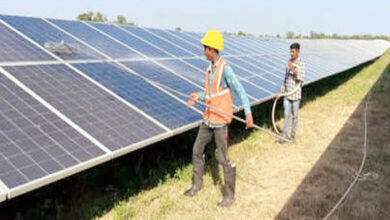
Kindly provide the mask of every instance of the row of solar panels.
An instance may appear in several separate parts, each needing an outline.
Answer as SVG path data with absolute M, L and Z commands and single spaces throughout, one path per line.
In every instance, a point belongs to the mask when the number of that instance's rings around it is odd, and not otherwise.
M 168 87 L 185 94 L 203 90 L 204 72 L 208 64 L 203 58 L 203 49 L 200 43 L 201 34 L 107 24 L 9 16 L 0 16 L 0 193 L 0 201 L 7 197 L 11 198 L 93 166 L 197 126 L 201 120 L 202 107 L 191 108 L 186 105 L 186 99 L 163 87 Z M 248 94 L 252 105 L 272 98 L 279 89 L 284 76 L 284 67 L 288 56 L 289 41 L 225 36 L 225 50 L 222 54 L 232 66 Z M 311 43 L 320 41 L 303 41 L 302 56 L 307 65 L 306 84 L 349 68 L 381 55 L 390 46 L 382 41 L 361 42 L 333 41 L 318 43 L 330 52 L 323 52 L 321 48 Z M 56 53 L 47 48 L 48 44 L 71 49 L 71 53 Z M 239 98 L 234 97 L 234 103 L 237 111 L 241 105 Z M 347 60 L 333 55 L 335 50 L 337 55 L 351 56 Z M 329 50 L 326 44 L 334 46 L 338 47 Z

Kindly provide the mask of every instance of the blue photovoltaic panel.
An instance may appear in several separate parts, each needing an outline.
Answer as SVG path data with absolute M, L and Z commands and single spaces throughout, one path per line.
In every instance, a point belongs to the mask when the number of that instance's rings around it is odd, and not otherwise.
M 306 62 L 311 62 L 309 63 L 327 73 L 324 75 L 326 75 L 337 72 L 343 70 L 344 70 L 348 67 L 346 65 L 327 59 L 321 58 L 320 56 L 312 54 L 313 55 L 307 56 L 308 61 Z M 320 74 L 323 75 L 325 74 Z
M 284 79 L 284 72 L 285 74 L 284 64 L 282 67 L 269 61 L 263 56 L 255 56 L 252 58 L 248 58 L 248 60 L 253 60 L 253 63 L 258 63 L 259 65 L 259 69 L 263 69 L 265 71 L 269 73 L 273 73 L 275 78 L 277 76 L 276 81 L 279 77 L 279 79 Z
M 250 77 L 254 75 L 256 74 L 254 73 L 250 73 L 247 68 L 248 65 L 244 65 L 246 64 L 237 59 L 232 57 L 229 57 L 227 61 L 229 63 L 236 74 L 237 75 L 244 78 Z
M 93 50 L 61 31 L 46 22 L 42 19 L 38 18 L 33 18 L 14 16 L 4 16 L 0 15 L 0 18 L 42 46 L 50 44 L 55 44 L 60 45 L 62 42 L 74 48 L 78 52 L 73 54 L 55 53 L 63 59 L 99 59 L 104 58 Z
M 254 63 L 258 64 L 258 68 L 268 71 L 271 71 L 281 66 L 279 66 L 273 63 L 269 62 L 270 61 L 263 56 L 252 56 L 254 57 L 250 57 L 247 59 Z
M 111 150 L 114 151 L 131 145 L 162 133 L 164 130 L 159 126 L 147 118 L 123 103 L 74 71 L 64 65 L 42 65 L 38 66 L 30 66 L 4 67 L 7 71 L 22 82 L 45 100 Z
M 250 38 L 246 39 L 245 40 L 246 44 L 250 47 L 255 49 L 256 50 L 256 54 L 266 54 L 268 53 L 266 48 L 254 40 Z
M 51 56 L 22 37 L 15 32 L 4 25 L 4 24 L 0 23 L 0 62 L 11 62 L 34 61 L 42 61 L 55 60 Z
M 253 41 L 258 42 L 258 44 L 266 49 L 266 54 L 276 53 L 277 54 L 288 54 L 289 48 L 289 44 L 285 44 L 284 42 L 272 40 L 270 39 L 257 39 L 253 38 Z
M 131 34 L 123 30 L 118 27 L 111 24 L 107 24 L 97 23 L 91 22 L 90 24 L 102 31 L 108 34 L 124 43 L 134 49 L 147 56 L 152 58 L 157 57 L 171 57 L 170 55 L 163 51 L 159 49 Z
M 247 79 L 247 80 L 251 82 L 256 85 L 268 90 L 269 91 L 275 94 L 276 93 L 280 91 L 282 80 L 278 83 L 273 84 L 266 81 L 264 79 L 257 76 L 254 76 Z
M 231 47 L 234 47 L 238 52 L 239 50 L 239 54 L 250 54 L 257 53 L 257 51 L 253 48 L 250 47 L 246 44 L 241 43 L 239 39 L 238 41 L 235 37 L 227 35 L 226 35 L 224 36 L 224 40 L 226 44 L 227 45 L 231 45 Z
M 210 64 L 209 62 L 203 59 L 197 58 L 189 58 L 187 59 L 182 59 L 185 61 L 198 68 L 202 70 L 204 70 L 205 73 Z
M 124 65 L 138 73 L 144 77 L 157 82 L 161 84 L 169 87 L 184 93 L 187 94 L 201 90 L 200 88 L 192 84 L 176 75 L 172 73 L 160 66 L 150 61 L 130 61 L 128 62 L 123 62 Z
M 0 74 L 0 179 L 10 189 L 29 182 L 55 173 L 83 162 L 87 161 L 104 154 L 104 152 L 66 123 L 7 78 Z
M 119 43 L 100 33 L 92 28 L 81 22 L 77 21 L 70 21 L 50 19 L 48 20 L 68 32 L 104 53 L 108 55 L 113 58 L 142 58 L 142 56 L 134 51 L 129 49 L 125 47 Z
M 261 58 L 258 57 L 260 56 L 249 56 L 241 59 L 245 59 L 245 61 L 250 63 L 257 66 L 255 67 L 260 70 L 260 71 L 255 75 L 264 77 L 271 81 L 280 83 L 280 80 L 284 78 L 284 75 L 278 74 L 272 74 L 275 70 L 280 70 L 280 66 L 279 69 L 275 66 L 270 66 L 272 65 L 266 62 L 261 62 Z M 284 66 L 285 65 L 281 66 L 283 68 Z
M 194 82 L 200 86 L 204 87 L 205 83 L 205 71 L 201 71 L 201 70 L 186 63 L 181 60 L 177 59 L 172 59 L 174 60 L 160 60 L 156 61 L 167 67 L 171 69 L 177 73 Z
M 241 58 L 229 57 L 229 62 L 236 64 L 234 65 L 239 65 L 252 72 L 250 73 L 254 73 L 250 75 L 262 75 L 264 74 L 264 70 L 259 68 L 256 66 L 251 62 L 247 60 L 248 59 L 243 57 Z
M 137 36 L 166 51 L 174 56 L 181 57 L 187 56 L 191 56 L 193 55 L 189 53 L 173 44 L 161 39 L 162 38 L 157 37 L 143 29 L 138 27 L 124 26 L 120 26 L 123 28 L 129 31 Z
M 204 55 L 203 49 L 200 48 L 189 43 L 178 37 L 174 36 L 171 34 L 163 30 L 155 29 L 149 29 L 151 28 L 147 29 L 152 32 L 157 35 L 158 35 L 164 39 L 168 40 L 173 43 L 181 47 L 194 54 L 195 55 L 201 56 Z M 199 41 L 197 45 L 201 45 Z
M 191 83 L 160 66 L 156 64 L 151 61 L 130 61 L 128 62 L 123 62 L 124 65 L 141 75 L 151 80 L 169 88 L 173 89 L 182 93 L 183 95 L 175 93 L 171 90 L 169 91 L 184 101 L 188 100 L 187 96 L 184 97 L 184 93 L 188 95 L 194 92 L 198 92 L 202 90 L 201 87 L 198 87 Z M 204 108 L 202 105 L 198 104 L 196 106 L 199 110 L 203 110 Z
M 201 115 L 188 107 L 185 103 L 180 102 L 171 96 L 153 86 L 141 78 L 123 69 L 116 64 L 104 63 L 88 63 L 84 64 L 74 64 L 74 66 L 82 71 L 130 103 L 136 106 L 168 127 L 174 129 L 201 120 Z
M 279 85 L 282 81 L 284 76 L 283 74 L 283 77 L 281 73 L 274 73 L 275 69 L 271 68 L 268 69 L 267 66 L 263 65 L 260 67 L 259 65 L 258 68 L 262 70 L 262 72 L 257 74 L 254 74 L 254 76 L 257 76 L 264 79 L 267 82 L 265 83 L 273 84 L 277 84 Z
M 244 88 L 247 94 L 257 99 L 262 99 L 266 97 L 271 95 L 270 92 L 266 91 L 263 89 L 257 87 L 245 81 L 241 80 L 240 81 L 240 82 Z
M 182 31 L 180 31 L 166 30 L 170 33 L 187 41 L 188 42 L 192 43 L 194 45 L 200 45 L 197 47 L 203 51 L 203 45 L 202 45 L 200 40 L 193 38 L 190 36 L 189 36 Z

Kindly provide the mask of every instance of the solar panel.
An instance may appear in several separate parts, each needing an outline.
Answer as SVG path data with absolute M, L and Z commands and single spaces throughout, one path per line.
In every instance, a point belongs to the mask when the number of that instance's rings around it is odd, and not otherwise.
M 42 46 L 44 46 L 50 43 L 65 44 L 68 46 L 72 46 L 78 50 L 73 53 L 62 53 L 56 54 L 63 59 L 68 60 L 72 59 L 77 60 L 84 59 L 102 59 L 103 57 L 95 51 L 76 40 L 53 26 L 48 23 L 42 19 L 38 18 L 32 18 L 13 16 L 4 16 L 0 15 L 0 19 L 4 20 L 6 22 L 11 25 L 16 29 L 29 37 L 36 42 Z
M 227 46 L 234 47 L 236 51 L 239 51 L 239 54 L 249 54 L 258 53 L 258 51 L 254 48 L 250 47 L 246 44 L 244 44 L 240 41 L 235 38 L 236 37 L 230 36 L 225 36 L 224 41 L 224 42 Z
M 140 38 L 117 26 L 107 24 L 95 23 L 91 22 L 90 24 L 95 27 L 104 32 L 114 37 L 129 46 L 143 54 L 147 56 L 152 58 L 167 57 L 172 57 L 169 54 L 147 42 Z
M 249 81 L 239 80 L 240 82 L 243 86 L 247 94 L 252 97 L 257 98 L 254 100 L 260 100 L 272 94 L 271 92 L 265 89 L 248 82 Z
M 205 83 L 204 84 L 205 78 L 205 71 L 201 70 L 197 67 L 185 62 L 185 61 L 178 59 L 172 59 L 168 60 L 162 60 L 156 61 L 159 63 L 173 70 L 177 73 L 185 77 L 198 85 L 203 87 Z
M 151 61 L 129 61 L 127 62 L 123 62 L 124 65 L 145 77 L 151 80 L 176 90 L 182 93 L 187 94 L 198 91 L 202 91 L 203 89 L 202 87 L 198 86 L 194 83 L 179 77 L 173 73 L 160 66 L 156 64 Z M 183 101 L 187 101 L 187 98 L 180 97 Z
M 105 152 L 65 122 L 6 77 L 0 74 L 0 179 L 10 191 L 12 191 L 31 181 L 37 182 L 50 175 L 59 175 L 64 170 L 87 162 L 99 157 L 105 157 Z
M 165 30 L 171 34 L 181 38 L 190 43 L 194 45 L 198 45 L 197 47 L 203 51 L 203 46 L 199 44 L 199 40 L 193 38 L 187 35 L 186 32 L 182 31 L 179 31 Z
M 0 62 L 11 62 L 34 61 L 43 61 L 54 60 L 52 57 L 29 42 L 12 30 L 2 23 L 0 21 Z
M 86 63 L 84 64 L 74 64 L 74 66 L 92 78 L 108 88 L 149 115 L 153 117 L 166 126 L 172 129 L 180 127 L 197 121 L 201 119 L 200 114 L 189 108 L 185 102 L 181 102 L 176 98 L 164 92 L 150 84 L 141 78 L 121 68 L 115 64 L 105 63 Z
M 204 107 L 198 104 L 194 109 L 186 105 L 187 98 L 171 90 L 185 94 L 204 90 L 205 69 L 210 65 L 203 57 L 203 47 L 200 43 L 203 34 L 191 32 L 154 29 L 122 25 L 0 15 L 0 201 L 16 196 L 150 144 L 195 127 L 199 125 Z M 360 41 L 263 39 L 251 37 L 225 36 L 225 50 L 221 53 L 234 70 L 238 79 L 245 89 L 252 105 L 260 103 L 273 97 L 280 89 L 284 76 L 285 66 L 289 56 L 288 49 L 291 42 L 299 41 L 302 45 L 301 56 L 306 64 L 305 85 L 377 57 L 390 47 L 390 43 L 383 41 Z M 241 100 L 233 93 L 235 112 L 241 108 Z
M 138 53 L 125 47 L 95 30 L 85 24 L 81 22 L 75 21 L 69 21 L 61 20 L 49 19 L 49 21 L 68 32 L 78 38 L 86 42 L 91 45 L 97 49 L 114 58 L 129 58 L 138 59 L 143 57 Z
M 128 147 L 136 143 L 160 134 L 165 131 L 164 129 L 139 112 L 109 94 L 79 74 L 64 65 L 39 65 L 37 66 L 27 66 L 5 67 L 6 72 L 7 71 L 23 83 L 66 116 L 76 123 L 108 148 L 113 151 Z
M 154 29 L 149 28 L 148 30 L 153 33 L 159 36 L 164 39 L 168 40 L 168 41 L 177 45 L 186 50 L 191 52 L 193 55 L 197 55 L 200 56 L 204 55 L 203 49 L 197 44 L 199 46 L 195 46 L 188 42 L 184 40 L 179 37 L 177 37 L 164 30 Z
M 235 65 L 237 66 L 241 66 L 241 70 L 243 68 L 246 70 L 245 75 L 243 74 L 240 76 L 245 77 L 249 77 L 255 75 L 260 75 L 265 73 L 260 69 L 249 62 L 245 60 L 247 59 L 245 58 L 233 57 L 229 57 L 231 58 L 228 58 L 228 62 L 232 65 L 233 69 Z M 239 74 L 239 73 L 240 72 L 236 73 Z M 251 72 L 246 72 L 249 71 Z
M 152 34 L 144 29 L 137 27 L 125 26 L 121 26 L 121 27 L 135 35 L 143 39 L 144 39 L 152 44 L 156 47 L 160 48 L 173 55 L 174 56 L 180 57 L 191 56 L 192 54 L 175 45 Z

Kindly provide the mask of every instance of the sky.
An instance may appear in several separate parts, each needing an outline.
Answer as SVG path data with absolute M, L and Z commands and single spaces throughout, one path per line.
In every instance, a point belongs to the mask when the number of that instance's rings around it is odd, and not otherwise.
M 0 14 L 67 19 L 75 19 L 78 14 L 89 11 L 102 12 L 110 20 L 115 20 L 117 15 L 124 15 L 129 21 L 133 21 L 140 26 L 169 29 L 180 27 L 184 30 L 202 32 L 213 29 L 221 31 L 232 32 L 241 31 L 257 35 L 264 34 L 285 36 L 287 31 L 292 31 L 296 34 L 308 35 L 312 31 L 330 34 L 336 33 L 342 35 L 364 34 L 379 35 L 390 35 L 390 0 L 328 0 L 324 1 L 306 0 L 266 0 L 216 0 L 212 1 L 198 0 L 110 0 L 68 0 L 64 1 L 44 0 L 0 0 Z

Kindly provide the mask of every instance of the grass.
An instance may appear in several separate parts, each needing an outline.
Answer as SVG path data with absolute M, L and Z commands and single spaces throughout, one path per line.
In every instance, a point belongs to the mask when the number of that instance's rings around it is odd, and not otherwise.
M 327 177 L 335 183 L 346 187 L 350 178 L 342 179 L 346 176 L 345 170 L 340 171 L 340 162 L 351 172 L 359 165 L 361 158 L 361 149 L 358 144 L 353 148 L 338 148 L 351 142 L 348 135 L 342 132 L 349 123 L 354 123 L 349 129 L 354 129 L 362 118 L 351 118 L 369 91 L 383 96 L 387 86 L 375 83 L 390 62 L 390 50 L 384 56 L 372 63 L 360 66 L 338 75 L 320 81 L 304 88 L 304 101 L 301 108 L 297 143 L 284 145 L 276 144 L 273 138 L 259 131 L 245 131 L 243 124 L 233 123 L 230 130 L 230 143 L 229 156 L 237 165 L 238 173 L 236 194 L 236 202 L 228 209 L 217 208 L 216 203 L 222 198 L 221 185 L 211 174 L 215 166 L 208 166 L 205 178 L 204 189 L 194 198 L 188 198 L 181 194 L 190 186 L 192 175 L 191 154 L 192 144 L 196 136 L 196 129 L 97 167 L 29 194 L 17 198 L 0 208 L 18 219 L 184 219 L 271 219 L 275 218 L 286 219 L 299 219 L 305 216 L 309 219 L 318 219 L 332 206 L 339 197 L 342 189 L 329 193 L 329 187 L 337 187 L 325 183 Z M 271 128 L 270 117 L 271 101 L 254 108 L 256 123 L 262 126 Z M 282 126 L 282 107 L 278 105 L 278 127 Z M 323 157 L 330 152 L 342 152 L 343 157 Z M 336 215 L 345 217 L 353 207 L 344 207 L 345 211 Z M 208 164 L 213 164 L 212 153 L 208 153 Z M 390 81 L 390 74 L 383 74 L 382 80 Z M 352 137 L 359 144 L 359 138 L 352 135 Z M 208 152 L 213 152 L 213 146 L 209 146 Z M 326 164 L 319 168 L 317 164 Z M 335 163 L 332 167 L 328 162 Z

